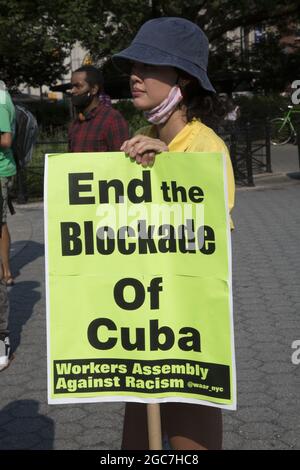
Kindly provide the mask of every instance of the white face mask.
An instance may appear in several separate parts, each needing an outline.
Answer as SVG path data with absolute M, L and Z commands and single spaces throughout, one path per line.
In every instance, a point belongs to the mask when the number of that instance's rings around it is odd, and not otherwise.
M 166 99 L 159 105 L 149 111 L 144 111 L 144 115 L 149 122 L 156 125 L 165 123 L 181 101 L 183 97 L 180 89 L 178 85 L 175 85 L 170 91 Z

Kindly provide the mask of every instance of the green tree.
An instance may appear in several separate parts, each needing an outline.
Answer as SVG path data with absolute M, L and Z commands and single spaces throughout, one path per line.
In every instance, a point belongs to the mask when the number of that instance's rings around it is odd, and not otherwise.
M 126 46 L 134 36 L 139 27 L 150 18 L 164 16 L 179 16 L 195 22 L 205 31 L 210 41 L 211 49 L 209 71 L 212 75 L 220 77 L 229 71 L 248 71 L 250 67 L 256 71 L 262 71 L 261 86 L 274 83 L 275 90 L 280 88 L 285 80 L 286 71 L 278 69 L 278 81 L 272 82 L 272 63 L 275 52 L 275 39 L 272 45 L 270 40 L 262 41 L 261 45 L 241 54 L 241 42 L 225 34 L 238 28 L 243 28 L 247 31 L 260 25 L 266 29 L 275 27 L 278 33 L 277 40 L 279 40 L 279 34 L 288 34 L 290 30 L 300 19 L 300 4 L 298 0 L 184 0 L 171 0 L 167 2 L 163 0 L 142 1 L 114 0 L 107 2 L 100 2 L 89 0 L 89 11 L 94 13 L 93 19 L 89 27 L 80 29 L 78 38 L 84 47 L 91 51 L 94 60 L 100 64 L 108 57 Z M 283 55 L 281 46 L 277 44 L 277 64 L 283 57 L 288 68 L 294 63 L 293 70 L 295 70 L 297 54 Z M 115 73 L 112 67 L 108 65 L 106 69 L 109 76 L 113 77 Z M 103 20 L 101 29 L 99 19 L 102 15 Z M 256 60 L 252 59 L 257 54 Z
M 77 29 L 78 38 L 85 47 L 100 58 L 117 50 L 125 44 L 129 43 L 139 27 L 147 20 L 154 17 L 167 16 L 179 16 L 195 22 L 204 29 L 212 45 L 219 40 L 224 41 L 224 36 L 227 32 L 239 27 L 251 28 L 261 24 L 268 25 L 278 25 L 281 29 L 286 28 L 289 23 L 300 19 L 300 5 L 298 0 L 201 0 L 171 0 L 167 2 L 163 0 L 112 0 L 108 1 L 86 0 L 85 5 L 86 14 L 91 15 L 90 20 L 85 27 Z
M 272 32 L 266 32 L 261 41 L 253 46 L 250 53 L 250 64 L 252 69 L 259 72 L 256 79 L 256 87 L 263 89 L 266 93 L 282 91 L 288 84 L 292 82 L 300 76 L 300 48 L 294 48 L 294 51 L 288 51 L 286 45 L 280 42 L 280 37 L 278 33 Z
M 0 0 L 0 62 L 1 78 L 11 87 L 16 86 L 23 82 L 33 86 L 40 86 L 51 83 L 67 71 L 67 65 L 65 61 L 69 53 L 68 44 L 66 45 L 61 41 L 54 24 L 50 18 L 46 3 L 41 3 L 27 0 L 23 1 L 12 0 L 8 2 Z
M 131 40 L 140 26 L 148 19 L 161 16 L 178 16 L 192 20 L 204 29 L 211 43 L 214 68 L 212 72 L 242 67 L 238 48 L 230 47 L 230 39 L 226 37 L 226 33 L 239 27 L 250 28 L 260 25 L 275 26 L 280 30 L 288 29 L 290 24 L 300 20 L 300 0 L 168 0 L 73 0 L 46 0 L 42 1 L 24 0 L 0 0 L 0 67 L 2 78 L 12 84 L 17 85 L 22 82 L 37 86 L 52 83 L 63 75 L 68 67 L 66 60 L 75 41 L 79 41 L 90 52 L 97 63 L 101 64 L 115 52 L 126 46 Z

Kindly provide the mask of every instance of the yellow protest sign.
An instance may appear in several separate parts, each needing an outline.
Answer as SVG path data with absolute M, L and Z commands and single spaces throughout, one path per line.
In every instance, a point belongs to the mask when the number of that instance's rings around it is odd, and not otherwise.
M 230 229 L 227 204 L 225 160 L 219 153 L 166 153 L 158 156 L 153 168 L 144 168 L 132 162 L 121 153 L 49 154 L 46 159 L 45 184 L 45 212 L 47 299 L 48 381 L 48 399 L 50 403 L 109 401 L 135 401 L 148 402 L 181 401 L 234 409 L 236 405 L 235 368 L 232 313 Z

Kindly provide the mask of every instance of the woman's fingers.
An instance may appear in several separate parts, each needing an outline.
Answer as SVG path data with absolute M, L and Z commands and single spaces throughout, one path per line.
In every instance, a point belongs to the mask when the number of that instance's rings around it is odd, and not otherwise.
M 153 152 L 146 152 L 142 157 L 141 163 L 143 167 L 152 167 L 155 161 L 155 153 Z
M 141 141 L 141 139 L 145 139 L 147 137 L 143 135 L 138 135 L 134 137 L 125 141 L 124 142 L 121 147 L 120 150 L 123 151 L 128 154 L 130 153 L 131 149 L 133 149 L 136 144 L 137 143 Z
M 164 151 L 168 151 L 168 147 L 165 143 L 158 139 L 154 139 L 143 135 L 138 135 L 133 138 L 126 141 L 122 144 L 121 149 L 123 151 L 133 159 L 135 159 L 138 164 L 142 164 L 144 167 L 153 165 L 155 160 L 155 155 Z
M 145 153 L 146 152 L 152 151 L 156 154 L 161 152 L 168 151 L 168 147 L 161 141 L 158 140 L 154 141 L 149 141 L 141 142 L 135 145 L 134 152 L 136 155 Z
M 149 138 L 149 137 L 142 135 L 138 135 L 128 140 L 123 143 L 121 147 L 121 150 L 130 155 L 135 156 L 137 152 L 138 153 L 139 153 L 141 148 L 145 145 L 151 145 L 153 149 L 153 150 L 162 151 L 161 148 L 165 148 L 167 151 L 167 147 L 163 142 L 158 139 Z
M 137 155 L 135 160 L 137 164 L 142 164 L 143 167 L 152 166 L 153 166 L 155 159 L 155 152 L 153 152 L 149 151 L 151 152 L 146 152 L 142 155 Z

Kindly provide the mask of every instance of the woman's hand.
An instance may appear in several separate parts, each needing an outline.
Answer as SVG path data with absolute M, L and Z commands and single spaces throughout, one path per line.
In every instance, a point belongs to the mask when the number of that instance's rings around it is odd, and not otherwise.
M 162 152 L 166 152 L 169 150 L 167 145 L 162 141 L 158 139 L 151 138 L 147 136 L 143 135 L 136 135 L 136 136 L 124 142 L 119 150 L 123 151 L 133 159 L 135 159 L 137 163 L 142 164 L 142 167 L 153 166 L 155 159 L 155 155 Z

